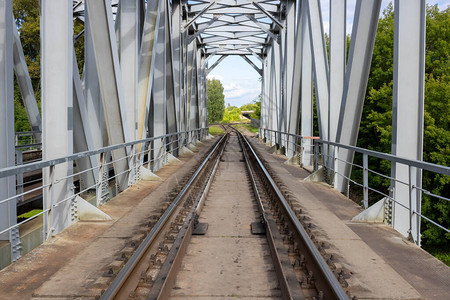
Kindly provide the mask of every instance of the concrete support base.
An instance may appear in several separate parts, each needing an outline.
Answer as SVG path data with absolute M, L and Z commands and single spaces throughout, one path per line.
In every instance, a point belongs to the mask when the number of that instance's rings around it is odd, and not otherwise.
M 142 179 L 142 180 L 149 181 L 162 181 L 162 179 L 158 176 L 156 175 L 148 169 L 142 166 L 140 167 L 140 171 Z
M 108 215 L 99 209 L 82 198 L 78 196 L 76 198 L 78 209 L 78 219 L 81 221 L 108 221 L 113 219 Z
M 192 144 L 188 144 L 187 147 L 192 152 L 197 150 L 197 148 L 194 144 L 194 141 Z
M 181 161 L 170 153 L 165 154 L 167 155 L 167 164 L 180 164 L 181 162 Z
M 188 148 L 189 147 L 183 146 L 181 149 L 180 153 L 182 154 L 189 153 L 187 154 L 191 154 L 195 153 Z
M 383 198 L 371 206 L 366 209 L 362 212 L 353 218 L 352 217 L 352 222 L 363 222 L 378 223 L 382 223 L 384 222 L 385 214 L 385 204 L 386 198 Z
M 319 167 L 319 169 L 304 179 L 305 181 L 320 182 L 326 182 L 324 172 L 323 167 Z
M 301 168 L 301 163 L 299 159 L 299 155 L 297 153 L 295 154 L 290 158 L 283 163 L 289 165 L 300 166 Z

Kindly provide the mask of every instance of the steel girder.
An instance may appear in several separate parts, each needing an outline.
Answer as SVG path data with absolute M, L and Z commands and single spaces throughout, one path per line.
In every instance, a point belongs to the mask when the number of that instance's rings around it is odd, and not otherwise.
M 381 0 L 369 0 L 365 1 L 358 1 L 356 6 L 351 41 L 347 66 L 345 76 L 341 107 L 336 137 L 336 141 L 343 144 L 355 146 L 356 145 L 362 113 L 370 67 L 381 3 Z M 341 175 L 336 177 L 334 183 L 334 187 L 342 193 L 347 189 L 348 181 L 346 178 L 350 178 L 351 170 L 351 165 L 345 162 L 353 162 L 354 152 L 342 149 L 337 154 L 338 159 L 335 168 Z
M 41 5 L 41 62 L 42 110 L 43 132 L 42 136 L 43 150 L 42 159 L 51 159 L 69 155 L 73 153 L 73 35 L 72 6 L 70 2 L 55 0 L 42 0 Z M 73 191 L 73 177 L 66 177 L 74 172 L 72 164 L 64 163 L 50 169 L 45 169 L 43 173 L 43 182 L 50 185 L 44 191 L 44 200 L 43 207 L 45 212 L 44 217 L 44 240 L 48 237 L 61 231 L 75 221 L 74 216 L 71 212 L 75 203 L 72 197 Z M 55 183 L 55 178 L 64 178 Z
M 313 136 L 313 79 L 321 139 L 352 145 L 356 144 L 381 0 L 357 0 L 349 57 L 345 61 L 345 1 L 330 0 L 330 53 L 326 51 L 319 0 L 225 0 L 221 1 L 193 0 L 113 0 L 73 1 L 73 5 L 54 0 L 42 0 L 42 86 L 43 118 L 41 123 L 20 43 L 8 1 L 0 1 L 7 10 L 1 11 L 5 25 L 3 31 L 2 83 L 6 86 L 2 94 L 2 112 L 10 112 L 11 78 L 10 65 L 14 67 L 33 131 L 43 130 L 44 157 L 49 158 L 161 134 L 203 127 L 207 124 L 206 75 L 228 55 L 241 55 L 262 77 L 261 127 L 309 136 Z M 423 62 L 424 28 L 423 1 L 415 0 L 411 6 L 396 2 L 396 20 L 393 131 L 393 153 L 417 159 L 421 159 L 423 120 Z M 57 232 L 73 221 L 69 215 L 71 199 L 53 208 L 51 201 L 70 198 L 73 183 L 68 178 L 45 192 L 45 204 L 53 218 L 46 217 L 45 233 Z M 73 55 L 73 18 L 85 23 L 85 65 L 80 80 Z M 125 189 L 131 181 L 126 174 L 133 166 L 129 150 L 113 151 L 114 168 L 121 190 Z M 13 156 L 11 118 L 5 118 L 2 140 L 2 163 L 8 164 Z M 77 162 L 78 171 L 86 170 L 85 186 L 93 185 L 98 177 L 99 157 Z M 346 189 L 352 167 L 338 162 L 334 167 L 342 175 L 335 178 L 335 187 L 342 192 Z M 162 148 L 162 141 L 155 141 L 152 156 L 155 160 L 153 171 L 163 166 L 166 150 L 175 151 L 179 146 L 174 144 L 171 149 Z M 420 185 L 421 173 L 393 166 L 393 177 L 400 179 L 412 176 L 414 184 Z M 67 165 L 45 172 L 45 181 L 72 173 L 72 166 Z M 303 164 L 311 166 L 312 140 L 304 140 Z M 405 214 L 395 215 L 394 226 L 405 234 Z M 282 147 L 290 144 L 283 137 L 271 134 L 264 136 Z M 339 150 L 338 158 L 352 163 L 353 153 Z M 408 228 L 415 236 L 420 229 L 414 218 Z M 405 36 L 410 27 L 418 34 L 409 40 Z M 405 200 L 405 192 L 396 187 L 395 196 Z M 208 69 L 208 61 L 216 54 L 220 58 Z M 420 197 L 413 197 L 411 201 L 420 209 Z M 287 156 L 295 155 L 293 147 L 288 146 Z M 7 180 L 2 183 L 2 193 L 11 182 Z M 405 105 L 406 99 L 414 99 L 413 105 Z M 6 208 L 1 207 L 0 213 L 6 216 Z M 7 35 L 15 42 L 9 45 Z M 334 148 L 325 154 L 334 155 Z M 192 135 L 187 141 L 196 141 Z
M 15 165 L 14 130 L 14 94 L 13 73 L 14 53 L 12 41 L 14 36 L 13 31 L 12 1 L 0 1 L 0 101 L 0 168 L 7 168 Z M 17 220 L 16 199 L 0 204 L 0 231 L 4 230 L 9 227 L 16 225 Z M 18 228 L 17 227 L 10 231 L 0 235 L 0 240 L 9 240 L 11 244 L 11 261 L 17 260 L 20 256 L 21 247 Z M 12 197 L 16 195 L 16 180 L 15 176 L 11 176 L 4 178 L 0 178 L 0 199 L 4 199 Z
M 393 107 L 392 146 L 392 154 L 409 159 L 422 160 L 423 147 L 424 109 L 425 44 L 425 20 L 426 16 L 424 0 L 418 0 L 405 2 L 396 0 L 395 5 L 394 59 Z M 417 214 L 411 214 L 412 210 L 421 213 L 421 192 L 415 188 L 410 194 L 410 187 L 399 182 L 410 182 L 411 187 L 422 187 L 422 171 L 416 168 L 400 164 L 391 166 L 392 177 L 399 181 L 392 183 L 394 198 L 400 203 L 394 203 L 393 217 L 392 224 L 395 229 L 420 245 L 420 219 Z M 411 211 L 406 210 L 402 205 L 410 207 Z

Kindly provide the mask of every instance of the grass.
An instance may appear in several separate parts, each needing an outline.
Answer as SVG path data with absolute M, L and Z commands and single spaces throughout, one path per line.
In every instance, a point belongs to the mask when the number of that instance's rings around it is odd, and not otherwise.
M 210 126 L 209 129 L 209 133 L 214 136 L 216 135 L 223 134 L 224 132 L 223 128 L 222 128 L 218 126 Z
M 44 210 L 40 209 L 34 209 L 34 210 L 24 213 L 18 216 L 17 217 L 17 218 L 24 219 L 30 218 L 37 214 L 42 212 Z
M 253 133 L 257 133 L 259 132 L 259 128 L 257 127 L 255 127 L 250 124 L 241 124 L 238 126 L 242 126 L 244 127 L 248 130 Z

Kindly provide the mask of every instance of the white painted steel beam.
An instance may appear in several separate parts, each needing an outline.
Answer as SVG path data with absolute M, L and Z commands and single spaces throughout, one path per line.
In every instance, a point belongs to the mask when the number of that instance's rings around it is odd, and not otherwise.
M 12 1 L 0 0 L 0 168 L 12 167 L 15 165 L 14 114 L 13 53 L 13 22 Z M 11 200 L 5 203 L 0 203 L 0 232 L 10 227 L 17 224 L 16 198 Z M 9 240 L 11 244 L 11 262 L 20 258 L 20 247 L 19 230 L 16 228 L 0 235 L 0 240 Z M 0 178 L 0 199 L 2 200 L 16 195 L 16 179 L 14 175 L 8 177 Z
M 296 134 L 298 133 L 298 118 L 299 114 L 298 99 L 293 99 L 293 93 L 294 85 L 298 84 L 299 82 L 294 81 L 295 50 L 296 44 L 296 2 L 294 1 L 286 1 L 286 8 L 285 33 L 284 66 L 284 85 L 285 103 L 286 107 L 285 112 L 286 116 L 285 131 L 289 133 Z M 287 150 L 286 153 L 287 157 L 291 158 L 295 154 L 295 150 L 292 137 L 286 137 L 287 140 L 286 145 Z
M 139 8 L 139 0 L 121 0 L 119 8 L 120 14 L 120 19 L 118 25 L 120 51 L 119 53 L 120 65 L 122 77 L 124 99 L 130 140 L 137 140 L 137 122 L 136 118 L 137 114 L 137 96 L 138 74 L 139 37 L 139 22 L 138 22 L 140 13 Z
M 73 153 L 73 36 L 72 3 L 67 1 L 51 0 L 42 0 L 41 5 L 41 16 L 40 20 L 41 38 L 41 89 L 43 132 L 42 136 L 43 150 L 42 156 L 44 160 L 66 156 Z M 44 169 L 43 178 L 44 185 L 51 184 L 48 188 L 44 189 L 44 201 L 43 206 L 44 210 L 51 209 L 48 213 L 44 214 L 44 240 L 51 235 L 58 233 L 75 221 L 71 211 L 74 205 L 73 190 L 73 177 L 62 179 L 74 173 L 72 163 L 62 163 L 51 169 Z
M 329 72 L 327 55 L 320 4 L 320 0 L 308 0 L 308 11 L 310 35 L 312 50 L 315 79 L 316 100 L 318 108 L 319 131 L 321 139 L 328 140 L 329 136 L 328 131 L 329 99 L 328 88 L 329 77 L 328 79 Z
M 356 5 L 348 62 L 346 69 L 344 87 L 341 108 L 336 139 L 338 143 L 354 146 L 356 145 L 357 139 L 363 107 L 373 50 L 381 3 L 381 0 L 359 0 Z M 341 161 L 338 161 L 335 166 L 336 170 L 342 175 L 335 175 L 334 187 L 341 192 L 346 191 L 348 182 L 343 176 L 349 178 L 351 173 L 351 165 L 342 161 L 353 163 L 354 152 L 340 149 L 337 155 Z
M 122 77 L 120 69 L 116 39 L 113 29 L 113 23 L 111 7 L 106 0 L 94 0 L 86 2 L 86 7 L 90 16 L 95 16 L 95 18 L 90 18 L 89 25 L 92 33 L 95 58 L 99 80 L 105 120 L 109 142 L 111 145 L 118 144 L 130 141 L 129 132 L 126 115 L 126 111 L 122 83 Z M 121 191 L 128 187 L 128 171 L 129 165 L 127 157 L 127 150 L 122 148 L 112 152 L 114 170 L 117 175 L 116 180 Z
M 330 0 L 330 26 L 329 30 L 330 34 L 329 57 L 329 117 L 328 125 L 329 139 L 332 142 L 336 142 L 336 135 L 341 105 L 344 82 L 346 59 L 346 0 Z
M 394 72 L 393 97 L 392 154 L 405 158 L 416 160 L 422 160 L 423 154 L 424 108 L 425 54 L 425 23 L 426 15 L 425 0 L 403 1 L 396 0 L 394 8 L 395 13 L 394 50 Z M 392 175 L 398 182 L 393 182 L 394 192 L 394 199 L 400 203 L 393 203 L 393 227 L 402 234 L 409 237 L 420 245 L 420 219 L 417 214 L 412 214 L 413 211 L 421 213 L 421 192 L 414 188 L 410 193 L 410 187 L 422 187 L 422 171 L 400 164 L 392 165 Z M 407 186 L 399 182 L 409 182 L 411 186 Z M 401 205 L 411 208 L 410 212 Z
M 160 18 L 161 0 L 153 1 L 147 4 L 141 45 L 139 62 L 138 93 L 138 139 L 146 138 L 147 136 L 149 115 L 150 111 L 151 88 L 153 83 L 155 57 L 153 55 L 156 45 L 155 41 L 158 37 L 159 30 L 155 30 L 159 28 Z
M 261 77 L 262 75 L 262 70 L 255 65 L 247 56 L 243 55 L 240 56 L 256 71 Z
M 313 136 L 313 62 L 309 30 L 309 23 L 307 19 L 307 14 L 306 10 L 302 10 L 301 15 L 301 41 L 297 41 L 297 43 L 301 43 L 301 81 L 300 88 L 301 110 L 301 136 L 305 137 L 309 137 Z M 302 144 L 303 149 L 302 164 L 305 166 L 312 166 L 313 156 L 312 140 L 308 139 L 304 139 Z M 296 38 L 300 38 L 298 34 Z

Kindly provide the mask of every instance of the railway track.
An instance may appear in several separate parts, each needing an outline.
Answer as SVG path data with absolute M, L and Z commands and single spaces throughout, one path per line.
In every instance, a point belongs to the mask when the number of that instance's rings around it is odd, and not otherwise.
M 276 182 L 247 139 L 233 128 L 228 127 L 226 134 L 221 137 L 181 190 L 174 198 L 148 234 L 107 288 L 99 299 L 177 299 L 213 296 L 227 296 L 228 283 L 244 295 L 251 295 L 252 290 L 266 289 L 271 299 L 349 299 L 344 289 L 345 281 L 333 268 L 332 258 L 325 260 L 320 253 L 323 246 L 311 239 L 307 224 L 302 224 L 301 211 L 293 211 L 291 200 L 278 187 Z M 248 274 L 240 278 L 243 266 L 243 272 L 260 274 L 266 271 L 267 275 L 253 277 L 260 285 L 242 283 Z M 235 256 L 235 265 L 223 266 L 220 256 Z M 233 216 L 215 212 L 215 208 L 222 206 Z M 251 265 L 238 264 L 243 255 L 252 261 Z M 241 249 L 237 245 L 243 240 L 253 246 Z M 200 296 L 198 289 L 211 289 L 210 294 Z M 226 174 L 228 167 L 235 175 Z M 235 199 L 226 202 L 227 196 Z M 207 223 L 201 223 L 202 219 L 208 221 L 210 230 Z M 242 199 L 235 198 L 241 192 Z M 211 192 L 210 188 L 213 183 L 215 187 Z M 271 259 L 264 259 L 269 253 Z M 233 291 L 229 296 L 237 296 Z M 195 241 L 190 245 L 193 235 Z M 202 215 L 204 204 L 206 208 Z

